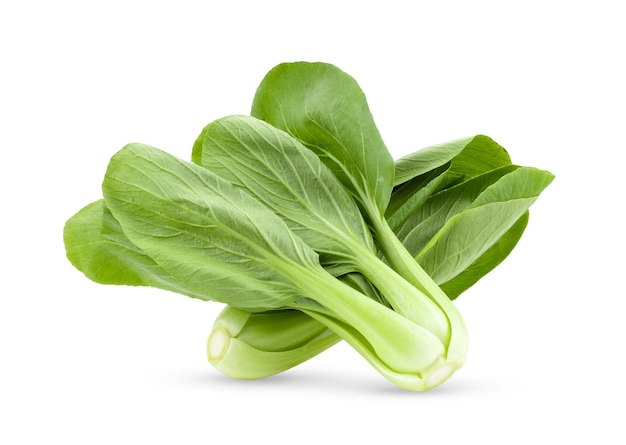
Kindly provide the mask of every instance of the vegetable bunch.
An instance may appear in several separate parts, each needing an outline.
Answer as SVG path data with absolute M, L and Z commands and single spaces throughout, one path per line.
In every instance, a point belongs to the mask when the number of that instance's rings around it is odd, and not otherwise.
M 299 62 L 279 65 L 270 71 L 257 89 L 250 116 L 228 116 L 207 124 L 193 146 L 191 163 L 144 144 L 129 144 L 112 157 L 102 185 L 103 199 L 86 206 L 66 222 L 64 237 L 68 259 L 91 280 L 105 284 L 150 286 L 225 304 L 208 339 L 208 360 L 225 375 L 243 379 L 262 378 L 287 370 L 344 339 L 389 381 L 408 390 L 423 391 L 440 385 L 465 363 L 468 333 L 453 300 L 501 262 L 518 242 L 528 222 L 528 208 L 554 178 L 548 171 L 514 165 L 504 149 L 487 136 L 477 136 L 429 147 L 394 161 L 377 130 L 364 95 L 354 79 L 331 64 Z

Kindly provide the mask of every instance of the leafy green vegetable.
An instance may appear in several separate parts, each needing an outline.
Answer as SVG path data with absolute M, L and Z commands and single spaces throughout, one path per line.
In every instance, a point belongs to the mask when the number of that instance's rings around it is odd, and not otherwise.
M 374 123 L 363 92 L 353 78 L 330 64 L 302 62 L 277 66 L 263 79 L 254 98 L 251 116 L 230 116 L 208 124 L 194 144 L 191 164 L 147 145 L 129 144 L 112 157 L 103 182 L 103 199 L 84 207 L 65 224 L 64 239 L 68 260 L 88 277 L 97 283 L 155 287 L 192 297 L 227 304 L 216 320 L 207 345 L 209 361 L 225 375 L 251 380 L 281 372 L 316 355 L 343 338 L 388 380 L 407 390 L 425 391 L 445 381 L 464 364 L 468 341 L 463 320 L 451 301 L 499 264 L 513 249 L 527 226 L 529 207 L 554 178 L 549 172 L 513 165 L 507 151 L 483 134 L 417 150 L 394 163 Z

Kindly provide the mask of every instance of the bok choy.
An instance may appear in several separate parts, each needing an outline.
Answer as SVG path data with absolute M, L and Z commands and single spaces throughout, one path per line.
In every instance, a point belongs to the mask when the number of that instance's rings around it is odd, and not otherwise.
M 241 379 L 261 378 L 283 371 L 313 357 L 343 339 L 389 381 L 411 391 L 426 391 L 443 383 L 463 365 L 467 351 L 467 332 L 461 315 L 451 301 L 499 264 L 511 251 L 526 228 L 529 207 L 554 178 L 550 172 L 512 164 L 507 152 L 486 135 L 463 139 L 422 149 L 394 162 L 375 125 L 363 93 L 352 77 L 330 64 L 304 62 L 278 65 L 263 79 L 254 97 L 251 116 L 228 116 L 207 124 L 195 142 L 190 163 L 145 144 L 129 144 L 112 157 L 102 184 L 103 199 L 89 204 L 67 221 L 64 231 L 67 258 L 90 279 L 103 284 L 150 286 L 227 305 L 215 322 L 207 344 L 209 361 L 224 374 Z

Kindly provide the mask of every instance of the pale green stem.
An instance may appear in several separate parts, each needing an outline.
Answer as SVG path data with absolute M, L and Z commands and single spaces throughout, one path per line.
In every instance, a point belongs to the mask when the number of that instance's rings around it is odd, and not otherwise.
M 422 268 L 393 232 L 384 218 L 380 217 L 373 221 L 374 229 L 380 248 L 392 267 L 408 281 L 427 295 L 436 304 L 447 317 L 449 326 L 449 338 L 446 343 L 448 360 L 464 364 L 466 358 L 468 343 L 466 326 L 458 310 L 444 292 Z

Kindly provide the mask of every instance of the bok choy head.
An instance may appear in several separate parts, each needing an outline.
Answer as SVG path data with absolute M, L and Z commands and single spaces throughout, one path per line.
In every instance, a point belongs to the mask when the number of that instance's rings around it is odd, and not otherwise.
M 389 381 L 409 390 L 424 391 L 441 384 L 463 365 L 467 351 L 467 334 L 463 320 L 451 301 L 500 263 L 514 247 L 528 223 L 528 208 L 554 178 L 548 171 L 513 165 L 507 151 L 484 135 L 455 140 L 415 152 L 394 162 L 376 127 L 363 92 L 352 77 L 330 64 L 300 62 L 275 66 L 262 81 L 254 97 L 251 116 L 228 116 L 206 126 L 194 144 L 191 164 L 147 145 L 129 144 L 112 157 L 102 187 L 104 198 L 84 207 L 65 223 L 64 240 L 68 259 L 89 278 L 99 283 L 157 287 L 195 298 L 218 301 L 227 305 L 216 321 L 208 343 L 209 360 L 225 374 L 239 378 L 259 378 L 282 371 L 313 356 L 344 339 Z

